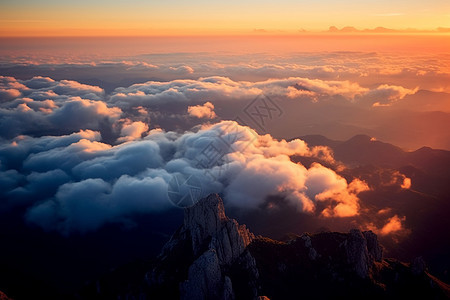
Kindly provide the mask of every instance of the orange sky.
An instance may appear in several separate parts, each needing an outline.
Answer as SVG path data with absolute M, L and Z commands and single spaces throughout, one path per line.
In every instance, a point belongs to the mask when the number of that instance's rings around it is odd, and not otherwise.
M 195 0 L 187 2 L 182 0 L 152 1 L 137 0 L 121 1 L 91 0 L 68 1 L 44 0 L 5 0 L 0 3 L 0 36 L 139 36 L 158 35 L 224 35 L 273 34 L 298 34 L 306 31 L 315 33 L 327 31 L 330 26 L 344 27 L 351 26 L 362 29 L 381 27 L 410 32 L 417 28 L 421 33 L 450 34 L 445 28 L 450 28 L 450 2 L 446 0 L 431 0 L 427 1 L 415 0 L 390 0 L 368 1 L 346 0 L 303 0 L 299 1 L 291 0 L 270 1 L 243 0 L 215 1 Z
M 448 53 L 450 48 L 450 35 L 391 35 L 317 34 L 309 34 L 305 35 L 285 35 L 281 36 L 267 35 L 227 36 L 193 36 L 153 37 L 68 37 L 0 38 L 0 56 L 17 56 L 32 57 L 39 53 L 38 57 L 64 57 L 68 54 L 78 57 L 82 55 L 100 55 L 104 60 L 113 57 L 137 55 L 151 53 L 175 53 L 182 52 L 187 53 L 212 52 L 233 54 L 246 53 L 268 53 L 281 55 L 296 52 L 351 51 L 386 52 L 426 54 L 433 53 L 441 54 Z

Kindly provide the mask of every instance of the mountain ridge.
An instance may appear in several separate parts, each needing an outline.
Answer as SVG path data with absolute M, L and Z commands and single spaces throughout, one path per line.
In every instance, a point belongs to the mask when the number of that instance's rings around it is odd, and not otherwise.
M 255 236 L 243 225 L 239 225 L 237 221 L 226 216 L 222 199 L 216 194 L 212 194 L 185 210 L 185 216 L 183 224 L 166 244 L 150 270 L 146 274 L 141 287 L 137 290 L 126 290 L 116 297 L 147 299 L 163 297 L 167 299 L 284 299 L 288 297 L 311 297 L 323 299 L 333 296 L 352 298 L 364 297 L 369 298 L 391 298 L 420 296 L 446 300 L 450 294 L 450 287 L 428 273 L 423 259 L 419 257 L 409 264 L 388 258 L 383 258 L 383 250 L 374 232 L 352 229 L 349 233 L 325 232 L 314 234 L 306 233 L 283 242 L 260 236 Z M 97 282 L 96 294 L 89 299 L 107 299 L 102 297 L 103 283 Z
M 441 149 L 435 149 L 425 146 L 413 151 L 406 151 L 395 145 L 377 140 L 367 135 L 362 134 L 353 136 L 353 137 L 345 141 L 338 141 L 329 139 L 322 135 L 309 135 L 297 137 L 306 142 L 310 147 L 319 146 L 324 146 L 328 147 L 333 151 L 334 157 L 337 161 L 341 161 L 350 166 L 374 164 L 385 167 L 399 168 L 411 165 L 415 167 L 431 173 L 438 173 L 444 175 L 450 175 L 450 171 L 446 167 L 450 165 L 450 151 Z

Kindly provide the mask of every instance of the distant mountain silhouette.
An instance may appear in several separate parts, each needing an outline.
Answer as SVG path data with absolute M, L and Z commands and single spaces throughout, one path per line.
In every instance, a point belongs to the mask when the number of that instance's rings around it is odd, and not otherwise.
M 418 255 L 424 256 L 432 269 L 446 282 L 450 282 L 449 270 L 450 260 L 448 254 L 450 250 L 450 237 L 448 229 L 450 225 L 450 203 L 449 199 L 450 191 L 449 179 L 450 175 L 450 151 L 433 149 L 428 147 L 423 147 L 414 151 L 405 151 L 391 144 L 375 140 L 366 135 L 358 135 L 346 141 L 334 141 L 320 135 L 307 135 L 299 138 L 304 140 L 311 146 L 325 145 L 332 149 L 335 159 L 339 161 L 335 164 L 309 157 L 296 156 L 291 158 L 294 162 L 300 162 L 308 167 L 314 162 L 318 162 L 334 170 L 349 181 L 358 178 L 364 181 L 371 187 L 371 191 L 360 195 L 362 208 L 358 224 L 364 224 L 365 220 L 378 220 L 378 226 L 383 226 L 387 216 L 383 216 L 378 213 L 388 208 L 391 217 L 396 214 L 405 217 L 405 228 L 411 231 L 400 240 L 386 236 L 380 237 L 389 255 L 399 258 L 409 260 Z M 335 228 L 340 224 L 335 221 L 332 225 L 328 225 L 325 220 L 309 221 L 290 223 L 283 227 L 285 231 L 303 226 L 313 230 L 319 226 L 328 226 Z M 400 187 L 406 177 L 412 185 L 407 189 Z M 256 214 L 252 223 L 246 222 L 253 227 L 261 221 Z M 281 220 L 290 220 L 288 212 L 277 217 Z M 279 236 L 285 233 L 280 230 L 272 234 Z M 302 216 L 301 221 L 308 218 Z M 279 224 L 288 223 L 279 221 Z M 315 227 L 310 226 L 315 223 Z
M 346 141 L 339 141 L 331 140 L 321 135 L 309 135 L 298 137 L 312 146 L 317 146 L 321 145 L 330 147 L 333 150 L 335 159 L 343 162 L 351 166 L 372 164 L 387 167 L 398 168 L 410 165 L 425 171 L 442 175 L 450 175 L 450 151 L 434 149 L 427 147 L 423 147 L 417 150 L 409 152 L 391 144 L 376 140 L 366 135 L 357 135 Z

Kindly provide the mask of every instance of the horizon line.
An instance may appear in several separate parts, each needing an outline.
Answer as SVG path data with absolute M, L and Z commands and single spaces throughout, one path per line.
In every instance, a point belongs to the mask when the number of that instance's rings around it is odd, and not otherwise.
M 406 31 L 384 32 L 369 32 L 363 31 L 357 32 L 339 31 L 341 32 L 319 31 L 307 31 L 309 32 L 287 33 L 260 32 L 246 33 L 192 33 L 178 34 L 174 33 L 158 34 L 32 34 L 4 35 L 0 34 L 0 39 L 11 38 L 161 38 L 165 37 L 170 38 L 201 37 L 219 38 L 220 37 L 253 37 L 257 38 L 296 37 L 308 36 L 313 37 L 331 37 L 335 36 L 344 37 L 350 37 L 354 36 L 369 37 L 371 36 L 376 37 L 403 36 L 407 37 L 416 36 L 441 36 L 443 37 L 450 36 L 450 31 L 446 32 L 428 31 Z

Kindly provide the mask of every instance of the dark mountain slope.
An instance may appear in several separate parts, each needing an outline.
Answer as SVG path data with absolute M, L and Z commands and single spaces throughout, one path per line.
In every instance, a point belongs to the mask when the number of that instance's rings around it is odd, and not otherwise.
M 134 297 L 142 299 L 257 299 L 265 296 L 271 299 L 290 299 L 303 298 L 326 299 L 330 298 L 399 299 L 411 298 L 432 299 L 448 299 L 450 287 L 428 273 L 423 259 L 417 257 L 410 265 L 393 259 L 383 259 L 383 250 L 379 243 L 376 235 L 370 231 L 352 230 L 348 233 L 326 232 L 311 235 L 291 236 L 290 241 L 282 242 L 259 236 L 255 237 L 247 228 L 226 216 L 221 198 L 214 194 L 201 200 L 195 205 L 185 210 L 184 223 L 165 246 L 151 269 L 142 280 L 142 286 L 138 287 L 122 282 L 123 290 L 114 298 L 127 299 Z M 84 297 L 94 299 L 106 299 L 101 295 L 106 295 L 107 281 L 96 282 L 96 291 Z

